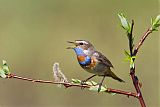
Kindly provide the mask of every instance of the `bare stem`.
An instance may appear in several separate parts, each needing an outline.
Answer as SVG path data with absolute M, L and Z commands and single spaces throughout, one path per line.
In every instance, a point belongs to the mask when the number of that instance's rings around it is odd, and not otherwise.
M 147 38 L 150 33 L 152 33 L 152 32 L 151 28 L 147 30 L 141 38 L 134 50 L 134 55 L 136 55 L 139 49 L 143 43 L 146 38 Z
M 151 32 L 152 34 L 152 30 L 150 29 L 147 30 L 141 38 L 137 45 L 136 44 L 135 48 L 133 52 L 133 48 L 131 44 L 132 40 L 131 42 L 133 27 L 134 23 L 132 19 L 131 33 L 129 36 L 131 37 L 129 37 L 129 41 L 130 55 L 132 56 L 136 56 L 140 48 L 144 42 L 144 41 L 148 36 Z M 135 88 L 138 95 L 138 98 L 140 103 L 142 107 L 146 107 L 145 102 L 142 95 L 139 85 L 138 77 L 135 75 L 135 66 L 131 68 L 130 69 L 130 74 Z M 135 61 L 135 58 L 132 60 Z
M 59 84 L 63 85 L 67 88 L 72 87 L 78 87 L 85 88 L 89 88 L 95 85 L 86 85 L 85 83 L 85 85 L 70 83 L 72 82 L 56 82 L 52 81 L 35 79 L 23 77 L 12 74 L 11 74 L 7 76 L 9 77 L 7 78 L 11 79 L 12 78 L 22 80 L 28 81 L 36 83 L 42 83 L 55 84 Z M 133 92 L 129 92 L 121 90 L 109 88 L 106 88 L 108 89 L 104 92 L 110 93 L 108 92 L 113 93 L 114 93 L 129 96 L 127 97 L 131 96 L 137 98 L 138 98 L 138 94 Z

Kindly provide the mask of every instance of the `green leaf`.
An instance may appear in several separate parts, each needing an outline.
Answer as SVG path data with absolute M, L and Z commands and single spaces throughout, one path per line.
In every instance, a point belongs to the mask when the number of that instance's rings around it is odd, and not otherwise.
M 155 24 L 154 27 L 156 28 L 160 26 L 160 24 Z
M 121 22 L 122 27 L 129 33 L 131 32 L 131 27 L 130 22 L 129 24 L 124 14 L 123 13 L 119 13 L 118 16 Z
M 136 56 L 132 56 L 132 60 L 137 58 L 136 57 Z
M 135 64 L 134 63 L 130 63 L 130 68 L 135 68 Z
M 1 61 L 3 62 L 2 68 L 6 75 L 10 74 L 11 73 L 8 65 L 6 61 L 5 60 Z
M 134 61 L 136 58 L 136 56 L 130 56 L 129 52 L 125 50 L 124 49 L 124 53 L 126 56 L 125 61 L 129 61 L 130 63 L 130 68 L 134 68 L 135 66 L 134 65 Z
M 128 51 L 124 50 L 124 53 L 126 56 L 124 60 L 126 61 L 130 61 L 131 57 Z
M 5 65 L 7 65 L 7 62 L 4 60 L 2 60 L 2 64 Z
M 77 79 L 72 79 L 72 83 L 79 84 L 81 83 L 81 80 Z
M 86 83 L 85 81 L 85 84 L 90 85 L 92 85 L 92 82 L 87 81 Z
M 91 81 L 92 85 L 97 85 L 97 83 L 93 81 Z
M 128 57 L 131 57 L 128 51 L 126 50 L 124 50 L 124 54 Z
M 6 72 L 2 70 L 4 69 L 0 69 L 0 77 L 2 78 L 6 78 L 7 77 L 5 73 Z
M 94 91 L 98 91 L 99 85 L 95 85 L 97 86 L 91 86 L 89 89 L 89 90 Z M 100 92 L 103 92 L 107 90 L 105 87 L 101 86 L 101 88 Z
M 153 31 L 157 31 L 159 26 L 160 26 L 160 15 L 158 15 L 154 20 L 152 17 L 151 22 L 152 25 L 151 30 Z
M 130 60 L 130 68 L 134 68 L 135 67 L 134 60 L 136 57 L 137 56 L 132 56 Z
M 158 15 L 155 20 L 156 23 L 159 23 L 160 21 L 160 15 Z

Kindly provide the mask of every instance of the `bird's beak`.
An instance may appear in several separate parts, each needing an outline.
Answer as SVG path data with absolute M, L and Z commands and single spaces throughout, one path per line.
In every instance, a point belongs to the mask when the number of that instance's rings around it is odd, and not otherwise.
M 76 45 L 72 47 L 68 47 L 65 49 L 73 49 L 78 45 L 76 43 L 71 41 L 68 41 L 66 42 Z

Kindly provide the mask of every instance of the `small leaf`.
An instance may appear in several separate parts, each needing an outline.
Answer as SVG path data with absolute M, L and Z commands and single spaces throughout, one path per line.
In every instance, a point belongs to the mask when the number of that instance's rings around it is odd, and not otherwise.
M 81 80 L 77 79 L 72 79 L 72 83 L 78 84 L 81 83 Z
M 97 83 L 93 81 L 91 81 L 92 85 L 97 85 Z
M 89 90 L 94 91 L 98 91 L 98 87 L 96 86 L 91 86 L 89 89 Z
M 130 63 L 130 68 L 134 68 L 135 67 L 134 63 Z
M 85 84 L 90 85 L 92 85 L 92 82 L 87 81 L 86 83 L 85 81 Z
M 119 15 L 118 13 L 118 16 L 121 22 L 122 27 L 126 30 L 127 30 L 128 34 L 129 32 L 130 34 L 131 28 L 130 22 L 129 24 L 124 14 L 120 13 Z
M 160 26 L 160 15 L 158 15 L 154 20 L 152 17 L 151 22 L 152 25 L 151 30 L 153 31 L 157 31 L 159 26 Z
M 160 21 L 160 15 L 158 15 L 155 20 L 156 23 L 159 23 Z
M 101 88 L 100 92 L 103 92 L 107 90 L 105 87 L 101 86 Z
M 128 57 L 131 57 L 128 51 L 124 50 L 124 54 Z
M 151 22 L 152 26 L 154 22 L 153 20 L 155 19 L 151 18 Z
M 1 62 L 3 63 L 2 68 L 6 75 L 10 74 L 11 73 L 8 65 L 6 61 L 4 60 Z
M 89 89 L 89 90 L 94 91 L 98 91 L 99 85 L 95 85 L 97 86 L 91 86 Z M 107 90 L 105 87 L 101 86 L 101 88 L 100 92 L 103 92 Z
M 126 57 L 124 58 L 124 62 L 126 62 L 130 61 L 130 58 Z
M 128 51 L 124 50 L 124 55 L 125 53 L 126 57 L 124 60 L 125 61 L 130 61 L 131 57 Z
M 159 28 L 160 24 L 156 24 L 154 25 L 156 29 L 158 26 Z
M 136 59 L 136 56 L 132 56 L 132 59 Z
M 2 66 L 2 67 L 6 74 L 10 74 L 10 71 L 8 66 Z
M 130 68 L 134 68 L 135 67 L 134 60 L 136 57 L 137 56 L 132 56 L 130 60 Z
M 7 65 L 7 63 L 4 59 L 2 62 L 3 65 Z
M 2 78 L 6 78 L 7 77 L 5 73 L 1 68 L 0 71 L 0 77 Z
M 156 28 L 152 28 L 152 31 L 158 31 L 158 29 Z
M 125 49 L 124 52 L 125 56 L 126 54 L 126 58 L 123 60 L 131 62 L 130 63 L 130 68 L 134 68 L 135 67 L 134 62 L 134 61 L 136 58 L 136 56 L 130 56 L 129 51 L 128 53 Z

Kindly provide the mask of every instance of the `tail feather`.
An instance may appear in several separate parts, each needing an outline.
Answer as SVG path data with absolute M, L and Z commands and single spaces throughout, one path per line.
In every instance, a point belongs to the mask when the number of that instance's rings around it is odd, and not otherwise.
M 111 71 L 111 77 L 114 79 L 119 81 L 120 82 L 125 82 L 125 81 L 121 79 L 117 76 Z

